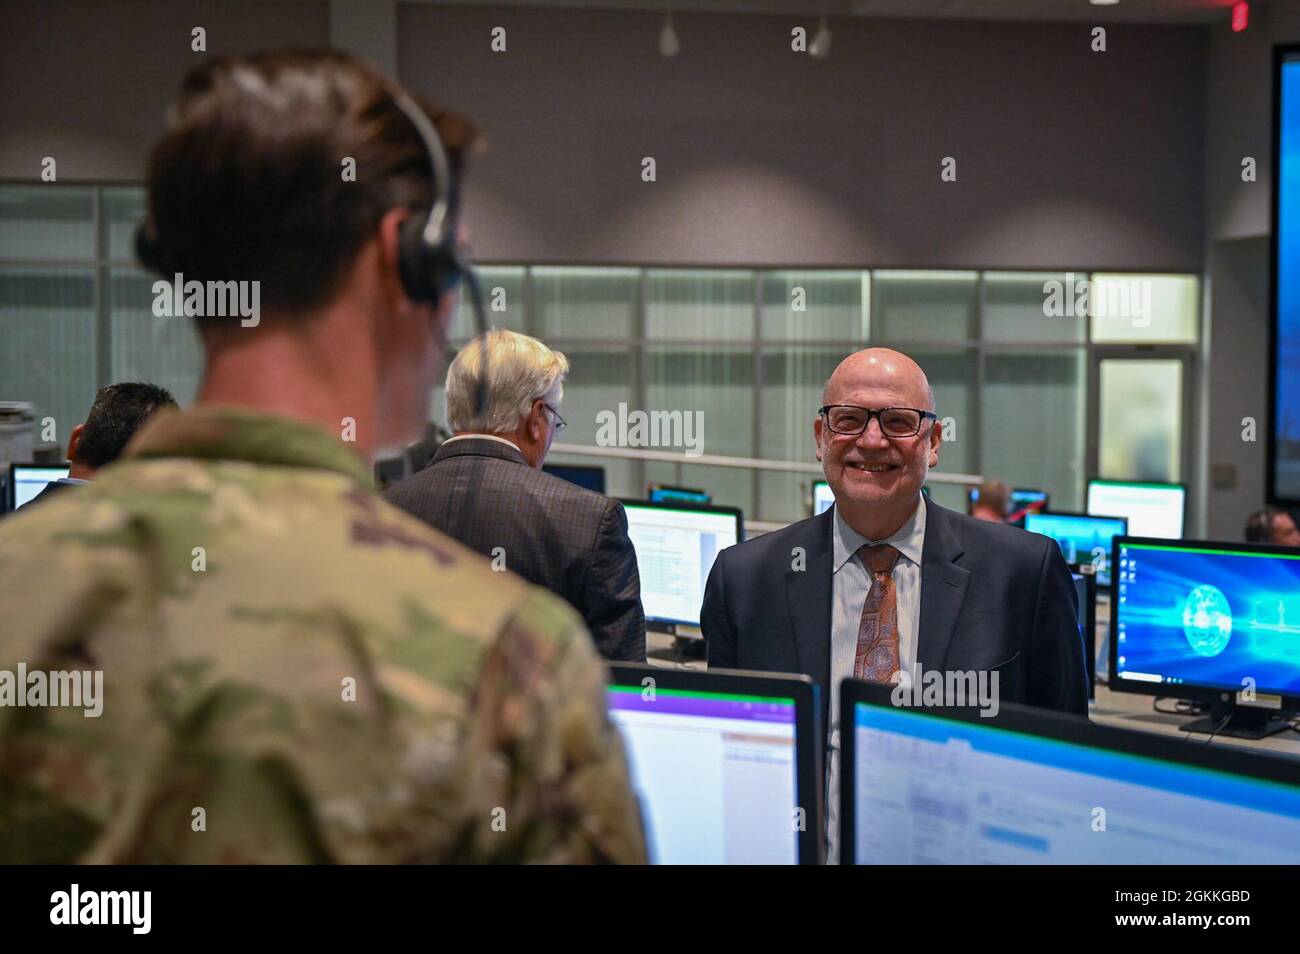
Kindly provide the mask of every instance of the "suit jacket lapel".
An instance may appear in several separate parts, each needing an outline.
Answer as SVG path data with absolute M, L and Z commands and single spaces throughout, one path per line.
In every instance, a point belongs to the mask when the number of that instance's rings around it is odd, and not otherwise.
M 948 511 L 927 499 L 926 526 L 922 555 L 920 604 L 917 661 L 924 670 L 942 670 L 954 632 L 971 573 L 955 562 L 964 552 L 956 522 Z
M 833 507 L 809 521 L 802 539 L 794 545 L 804 547 L 804 569 L 796 569 L 796 553 L 790 555 L 791 565 L 785 574 L 788 617 L 788 630 L 791 634 L 799 670 L 812 676 L 823 687 L 823 698 L 828 698 L 830 671 L 832 611 L 832 570 L 833 558 L 832 531 Z

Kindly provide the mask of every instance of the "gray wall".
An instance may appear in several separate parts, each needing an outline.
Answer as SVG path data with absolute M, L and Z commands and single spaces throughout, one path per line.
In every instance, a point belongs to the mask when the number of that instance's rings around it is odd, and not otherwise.
M 1265 433 L 1268 426 L 1268 349 L 1272 98 L 1271 77 L 1273 44 L 1300 41 L 1300 3 L 1276 3 L 1252 11 L 1252 26 L 1242 34 L 1233 34 L 1225 23 L 1210 30 L 1206 142 L 1207 235 L 1206 239 L 1208 386 L 1203 389 L 1207 464 L 1233 468 L 1233 486 L 1206 489 L 1207 534 L 1213 538 L 1239 539 L 1246 514 L 1264 503 L 1266 459 Z M 1258 177 L 1253 184 L 1241 181 L 1241 160 L 1248 155 L 1258 161 Z M 1252 444 L 1242 440 L 1242 420 L 1249 416 L 1258 423 L 1258 440 Z
M 185 71 L 206 55 L 191 51 L 191 29 L 205 28 L 208 55 L 295 45 L 327 46 L 329 35 L 328 3 L 297 0 L 271 3 L 243 0 L 0 0 L 0 144 L 0 178 L 39 179 L 43 156 L 55 157 L 59 181 L 80 179 L 114 181 L 142 179 L 149 148 L 162 131 L 164 111 Z
M 1206 34 L 1202 27 L 1111 26 L 1107 53 L 1092 53 L 1088 25 L 838 19 L 830 60 L 817 61 L 789 50 L 790 29 L 813 18 L 675 14 L 683 52 L 669 61 L 656 52 L 660 15 L 614 12 L 536 11 L 398 4 L 398 58 L 402 81 L 471 113 L 493 140 L 467 187 L 474 244 L 481 259 L 568 262 L 1141 268 L 1201 271 L 1204 247 L 1203 182 Z M 940 159 L 957 158 L 957 183 L 940 182 Z M 643 156 L 657 159 L 658 182 L 640 181 Z M 490 51 L 493 26 L 507 29 L 507 53 Z

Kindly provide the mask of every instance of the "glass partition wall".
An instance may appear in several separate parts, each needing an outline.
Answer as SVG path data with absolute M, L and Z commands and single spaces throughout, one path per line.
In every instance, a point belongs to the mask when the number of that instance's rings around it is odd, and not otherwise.
M 636 412 L 667 412 L 668 425 L 641 435 L 650 450 L 814 462 L 812 426 L 825 380 L 844 356 L 867 345 L 894 347 L 916 358 L 931 379 L 945 440 L 938 471 L 981 474 L 1049 492 L 1054 509 L 1080 510 L 1088 476 L 1192 482 L 1194 392 L 1199 366 L 1200 278 L 1183 274 L 926 270 L 571 267 L 486 262 L 479 268 L 492 323 L 540 337 L 571 360 L 563 407 L 566 444 L 594 445 L 603 438 L 636 439 Z M 138 186 L 0 185 L 0 400 L 30 400 L 41 417 L 54 417 L 60 441 L 83 419 L 97 386 L 120 380 L 148 380 L 169 388 L 183 404 L 192 399 L 201 363 L 197 340 L 187 320 L 152 315 L 152 281 L 133 260 L 133 234 L 145 206 Z M 640 497 L 651 480 L 704 488 L 721 504 L 741 506 L 752 519 L 781 522 L 807 516 L 813 474 L 706 466 L 693 463 L 556 456 L 555 462 L 603 463 L 611 495 Z M 453 348 L 466 342 L 474 324 L 463 303 L 451 329 Z M 960 487 L 935 483 L 931 492 L 945 506 L 965 507 Z M 441 389 L 430 400 L 433 420 L 446 419 Z

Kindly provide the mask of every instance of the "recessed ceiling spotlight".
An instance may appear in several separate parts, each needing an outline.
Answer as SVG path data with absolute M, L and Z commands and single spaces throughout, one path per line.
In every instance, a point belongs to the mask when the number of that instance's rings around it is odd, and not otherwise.
M 808 49 L 808 53 L 812 58 L 823 59 L 829 57 L 832 39 L 832 35 L 829 29 L 824 14 L 820 20 L 818 29 Z
M 1120 0 L 1088 0 L 1093 5 L 1102 6 L 1113 5 L 1117 5 Z
M 671 8 L 666 10 L 664 23 L 659 36 L 659 51 L 663 57 L 675 57 L 680 51 L 680 44 L 678 36 L 673 26 Z

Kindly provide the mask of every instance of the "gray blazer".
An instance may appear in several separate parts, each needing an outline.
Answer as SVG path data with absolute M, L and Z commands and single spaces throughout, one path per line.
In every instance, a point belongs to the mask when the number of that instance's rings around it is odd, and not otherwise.
M 628 534 L 626 513 L 619 502 L 528 466 L 520 450 L 491 439 L 469 438 L 443 443 L 427 468 L 387 489 L 383 498 L 487 557 L 492 557 L 495 548 L 502 547 L 506 569 L 564 598 L 583 616 L 601 655 L 610 660 L 645 661 L 645 627 L 636 554 Z

